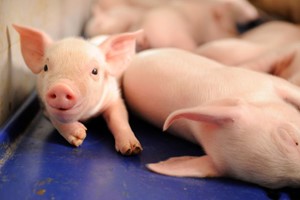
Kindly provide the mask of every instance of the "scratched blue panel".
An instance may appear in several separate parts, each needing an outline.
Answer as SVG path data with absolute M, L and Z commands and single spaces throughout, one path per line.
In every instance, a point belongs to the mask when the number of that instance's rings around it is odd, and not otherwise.
M 44 118 L 38 108 L 36 98 L 31 98 L 29 103 L 0 131 L 1 146 L 0 153 L 0 200 L 13 199 L 102 199 L 116 200 L 123 199 L 151 200 L 168 199 L 223 199 L 227 200 L 241 199 L 245 200 L 250 199 L 290 199 L 299 197 L 299 192 L 295 190 L 285 189 L 277 191 L 267 190 L 258 186 L 234 180 L 222 178 L 214 179 L 179 178 L 160 175 L 148 171 L 145 167 L 146 163 L 160 161 L 171 156 L 188 155 L 199 155 L 203 154 L 200 147 L 162 132 L 158 129 L 131 115 L 132 128 L 143 145 L 144 151 L 139 156 L 125 157 L 115 152 L 113 137 L 109 132 L 104 121 L 100 118 L 92 120 L 87 124 L 88 130 L 88 135 L 83 145 L 79 148 L 73 148 L 54 130 L 49 121 Z

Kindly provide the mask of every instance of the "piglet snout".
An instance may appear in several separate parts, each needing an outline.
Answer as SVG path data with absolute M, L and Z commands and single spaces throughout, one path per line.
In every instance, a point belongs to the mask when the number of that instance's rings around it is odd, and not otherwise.
M 46 95 L 46 102 L 50 107 L 61 110 L 68 110 L 72 108 L 76 104 L 77 100 L 78 99 L 76 94 L 68 85 L 64 84 L 56 84 L 49 89 Z

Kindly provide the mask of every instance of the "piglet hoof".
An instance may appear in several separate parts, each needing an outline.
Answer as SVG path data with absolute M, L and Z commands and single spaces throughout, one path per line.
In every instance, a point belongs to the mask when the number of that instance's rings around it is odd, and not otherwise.
M 78 138 L 74 138 L 70 141 L 70 145 L 71 144 L 75 146 L 78 147 L 82 144 L 84 139 Z
M 68 138 L 69 143 L 77 147 L 79 147 L 83 142 L 86 136 L 86 130 L 87 130 L 85 126 L 79 123 L 78 124 L 79 126 L 74 130 Z
M 143 150 L 141 145 L 137 139 L 133 140 L 135 141 L 129 141 L 125 143 L 125 142 L 117 144 L 116 145 L 116 150 L 122 154 L 122 155 L 131 156 L 129 155 L 134 155 L 138 154 Z

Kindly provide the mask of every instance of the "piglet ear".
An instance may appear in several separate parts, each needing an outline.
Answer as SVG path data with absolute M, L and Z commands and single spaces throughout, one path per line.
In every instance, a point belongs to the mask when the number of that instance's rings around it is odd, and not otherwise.
M 290 124 L 282 124 L 281 126 L 277 128 L 275 132 L 272 132 L 271 136 L 273 140 L 279 149 L 283 154 L 287 154 L 289 153 L 296 152 L 297 155 L 300 156 L 300 151 L 299 153 L 300 145 L 300 141 L 298 136 L 297 138 L 297 132 L 298 132 L 297 128 L 296 128 Z
M 43 60 L 45 52 L 46 47 L 52 43 L 52 39 L 46 34 L 42 32 L 35 29 L 23 26 L 16 25 L 14 24 L 13 26 L 20 36 L 21 50 L 24 59 L 26 64 L 30 69 L 33 73 L 39 73 L 43 66 Z
M 123 73 L 128 66 L 136 52 L 136 38 L 144 31 L 140 30 L 138 31 L 129 33 L 125 33 L 116 35 L 110 37 L 102 43 L 101 43 L 99 47 L 102 52 L 103 52 L 106 59 L 106 61 L 108 65 L 108 72 L 112 75 L 118 77 Z
M 240 111 L 239 104 L 241 104 L 237 101 L 233 100 L 228 101 L 228 100 L 221 101 L 216 103 L 195 107 L 183 109 L 175 111 L 168 116 L 164 124 L 163 129 L 164 131 L 168 129 L 175 120 L 183 118 L 186 119 L 202 122 L 209 123 L 218 127 L 222 126 L 229 123 L 234 123 L 235 121 L 239 116 L 239 109 Z

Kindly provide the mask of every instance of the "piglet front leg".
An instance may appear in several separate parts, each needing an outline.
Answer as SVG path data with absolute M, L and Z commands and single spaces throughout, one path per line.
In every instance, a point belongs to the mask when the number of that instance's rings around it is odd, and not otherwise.
M 128 114 L 126 108 L 122 99 L 118 99 L 117 101 L 113 103 L 104 111 L 103 115 L 108 125 L 108 126 L 112 133 L 115 139 L 115 145 L 116 151 L 117 151 L 124 155 L 132 155 L 140 153 L 142 151 L 142 147 L 140 143 L 132 131 L 128 121 Z
M 86 131 L 87 129 L 83 124 L 79 122 L 65 123 L 61 123 L 55 120 L 50 119 L 52 123 L 54 126 L 63 137 L 71 144 L 77 147 L 80 146 L 83 142 L 86 136 Z

